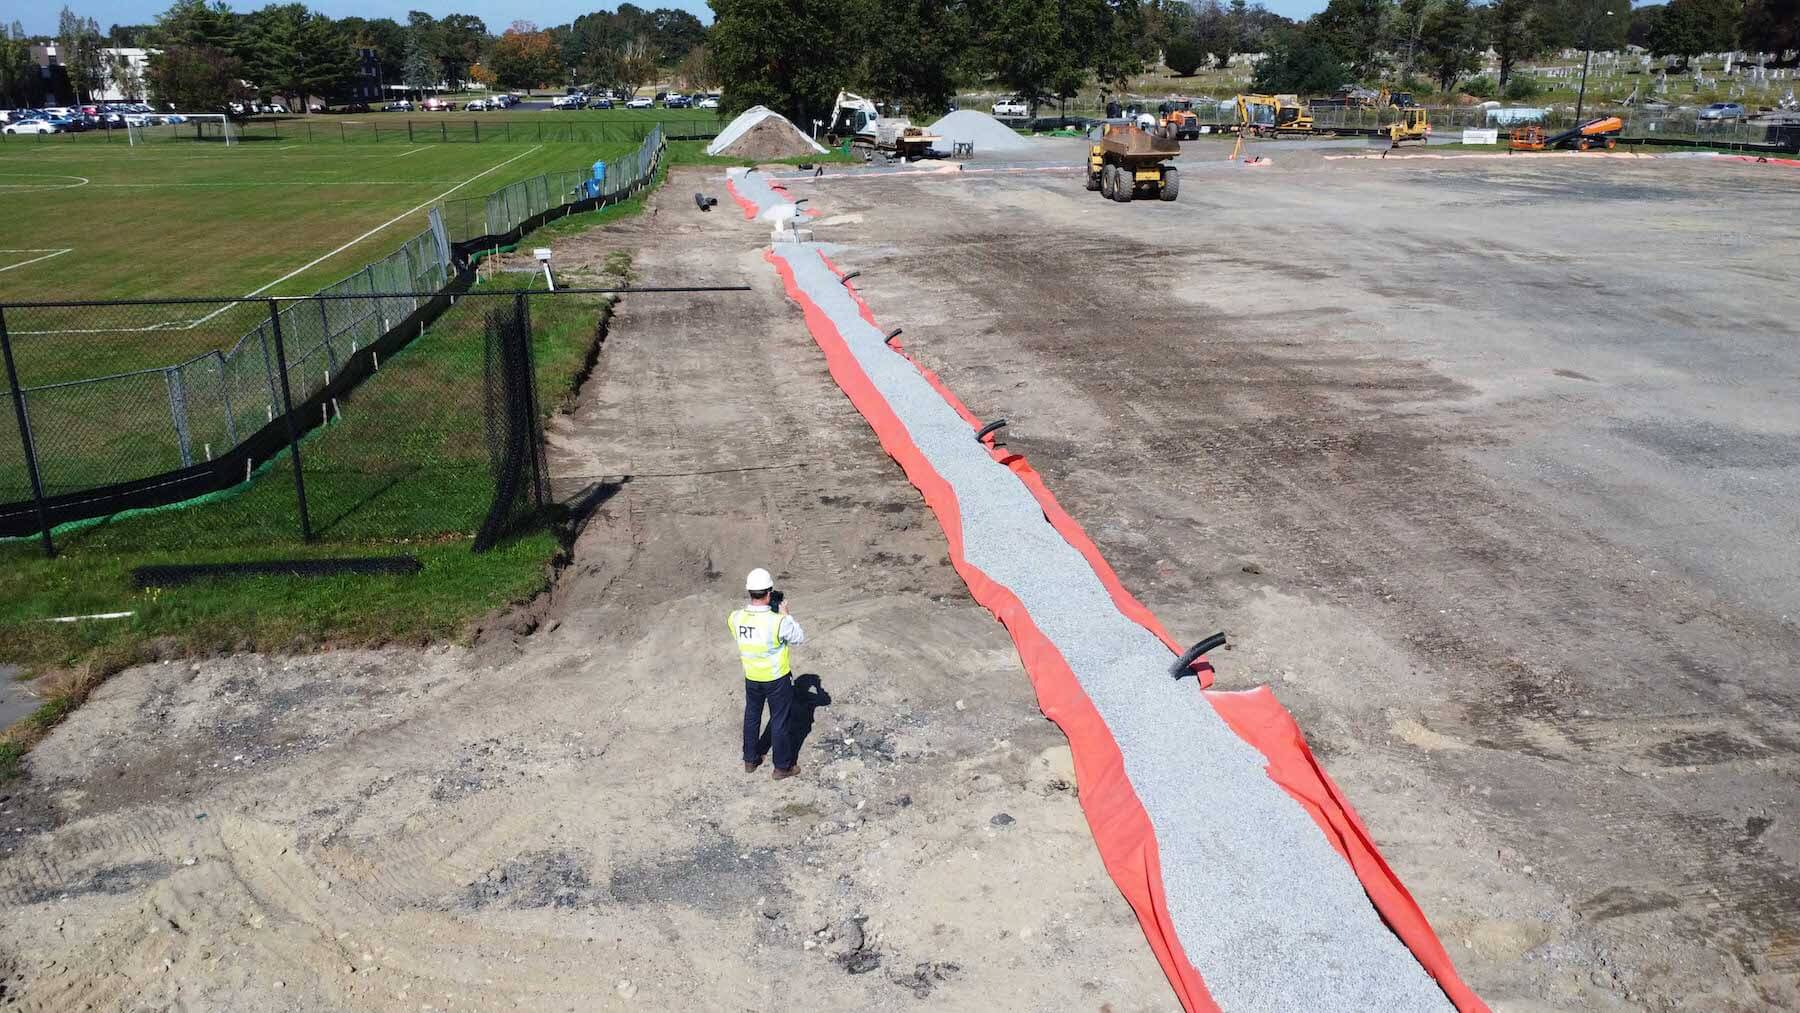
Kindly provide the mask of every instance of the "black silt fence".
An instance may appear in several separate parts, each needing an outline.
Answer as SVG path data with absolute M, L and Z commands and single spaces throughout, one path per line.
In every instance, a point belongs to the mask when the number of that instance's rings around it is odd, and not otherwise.
M 523 294 L 485 312 L 484 427 L 494 493 L 492 503 L 474 539 L 473 550 L 482 553 L 538 514 L 546 504 L 548 483 L 533 360 L 529 303 Z

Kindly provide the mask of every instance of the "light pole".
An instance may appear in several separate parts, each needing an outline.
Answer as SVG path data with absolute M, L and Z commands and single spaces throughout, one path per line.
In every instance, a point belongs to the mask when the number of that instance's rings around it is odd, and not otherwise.
M 1578 128 L 1582 121 L 1582 115 L 1585 97 L 1585 88 L 1592 57 L 1594 29 L 1597 20 L 1590 17 L 1586 33 L 1584 65 L 1575 114 L 1575 124 Z M 1604 16 L 1611 17 L 1615 13 L 1607 9 Z

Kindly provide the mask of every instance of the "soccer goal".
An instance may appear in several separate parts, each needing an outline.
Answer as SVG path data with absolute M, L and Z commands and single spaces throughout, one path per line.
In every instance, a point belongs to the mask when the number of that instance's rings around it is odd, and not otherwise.
M 167 113 L 147 117 L 136 124 L 127 121 L 128 141 L 133 145 L 148 143 L 151 139 L 164 140 L 189 140 L 222 143 L 229 146 L 239 144 L 239 135 L 227 115 L 215 113 Z M 151 126 L 146 120 L 157 121 Z

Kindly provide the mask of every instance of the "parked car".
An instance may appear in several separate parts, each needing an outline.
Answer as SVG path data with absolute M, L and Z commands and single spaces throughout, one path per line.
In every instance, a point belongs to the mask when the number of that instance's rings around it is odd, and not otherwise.
M 382 106 L 383 111 L 413 111 L 414 105 L 410 100 L 403 99 L 388 102 Z
M 1737 121 L 1745 119 L 1747 115 L 1746 109 L 1742 104 L 1733 102 L 1715 102 L 1700 110 L 1697 117 L 1701 120 L 1720 121 Z
M 554 97 L 551 102 L 551 109 L 577 110 L 586 106 L 585 97 L 577 93 L 572 93 Z
M 614 101 L 609 97 L 604 96 L 595 100 L 592 104 L 592 108 L 609 110 L 614 108 Z
M 625 103 L 625 108 L 630 109 L 648 109 L 653 108 L 654 103 L 651 98 L 641 96 L 632 98 Z
M 663 102 L 664 108 L 670 109 L 683 108 L 691 108 L 692 104 L 692 99 L 674 92 L 664 96 Z
M 467 102 L 464 107 L 465 111 L 473 112 L 480 111 L 487 111 L 491 108 L 489 100 L 478 98 Z
M 54 124 L 51 120 L 43 118 L 34 118 L 30 119 L 22 119 L 6 123 L 4 127 L 0 127 L 0 132 L 11 135 L 28 134 L 52 134 L 61 132 L 61 128 Z
M 441 112 L 454 111 L 456 107 L 456 102 L 436 97 L 426 99 L 422 106 L 423 110 Z
M 720 106 L 720 100 L 719 96 L 709 94 L 701 98 L 695 105 L 696 108 L 709 109 L 718 109 Z
M 1003 97 L 995 102 L 992 107 L 992 115 L 997 118 L 1023 118 L 1030 115 L 1030 108 L 1024 100 L 1016 97 Z

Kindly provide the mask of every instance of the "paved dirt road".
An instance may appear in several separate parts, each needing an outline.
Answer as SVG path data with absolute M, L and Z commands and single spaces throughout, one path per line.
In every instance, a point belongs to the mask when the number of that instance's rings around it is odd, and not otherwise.
M 1077 804 L 1066 744 L 1038 711 L 1005 633 L 966 597 L 934 521 L 838 390 L 755 246 L 767 232 L 726 211 L 693 218 L 692 178 L 678 177 L 639 222 L 558 246 L 557 264 L 571 272 L 627 249 L 643 284 L 750 281 L 754 294 L 627 300 L 576 412 L 551 429 L 555 484 L 588 518 L 554 598 L 491 629 L 482 647 L 344 652 L 294 660 L 248 656 L 149 666 L 121 674 L 31 755 L 32 781 L 6 799 L 0 858 L 0 995 L 34 1008 L 369 1009 L 654 1009 L 887 1008 L 1168 1010 L 1174 1001 L 1130 911 L 1104 874 Z M 779 783 L 741 772 L 736 743 L 742 688 L 724 621 L 752 565 L 774 569 L 814 642 L 797 653 L 798 672 L 815 677 L 802 777 Z
M 1272 681 L 1484 997 L 1502 1007 L 1609 1005 L 1747 1010 L 1800 1004 L 1800 724 L 1796 723 L 1800 548 L 1800 375 L 1791 341 L 1800 306 L 1791 278 L 1800 243 L 1800 172 L 1739 164 L 1498 160 L 1345 162 L 1274 148 L 1275 168 L 1186 173 L 1180 202 L 1107 203 L 1070 175 L 825 181 L 795 187 L 828 215 L 817 227 L 874 307 L 980 416 L 1011 419 L 1008 445 L 1028 455 L 1136 592 L 1181 636 L 1228 629 L 1237 649 L 1215 655 L 1222 687 Z

